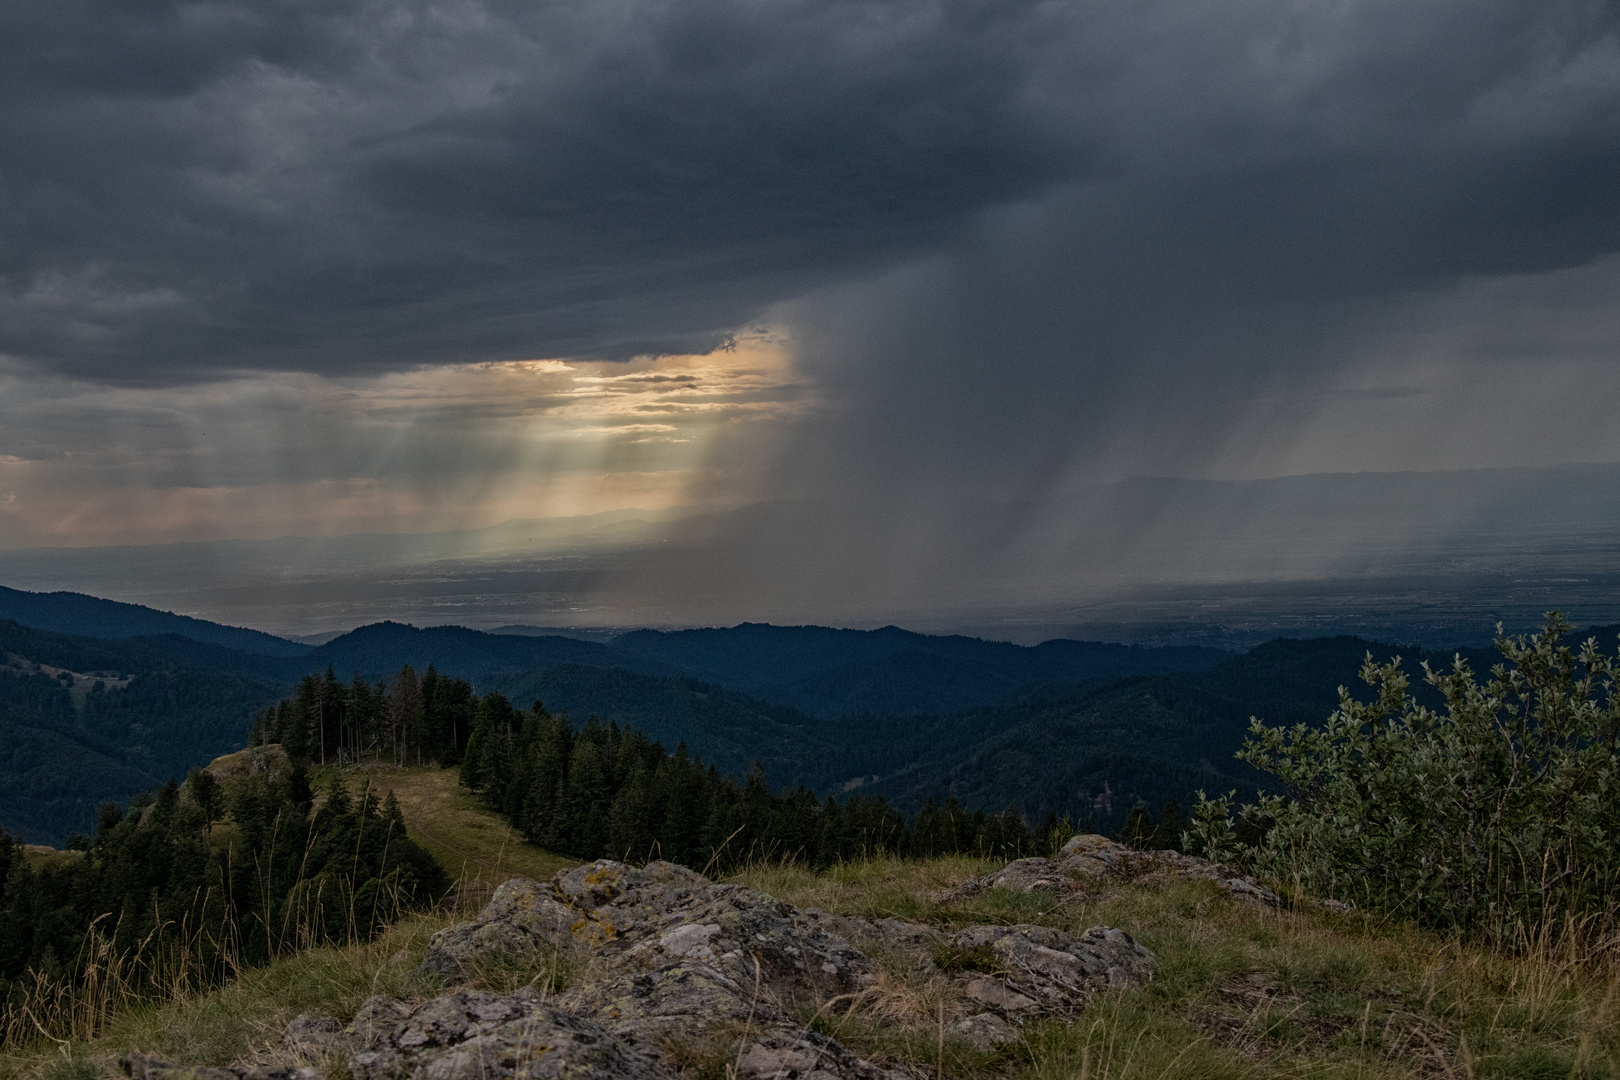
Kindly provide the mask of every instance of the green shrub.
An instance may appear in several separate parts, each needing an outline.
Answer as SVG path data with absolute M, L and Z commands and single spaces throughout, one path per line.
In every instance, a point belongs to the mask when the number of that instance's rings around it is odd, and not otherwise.
M 1369 654 L 1361 675 L 1376 693 L 1365 703 L 1340 688 L 1340 705 L 1323 727 L 1269 728 L 1256 718 L 1240 758 L 1284 781 L 1289 796 L 1265 796 L 1232 812 L 1231 796 L 1211 800 L 1201 792 L 1185 839 L 1190 849 L 1243 866 L 1302 891 L 1415 918 L 1426 925 L 1474 930 L 1499 939 L 1559 927 L 1569 918 L 1608 920 L 1613 913 L 1620 870 L 1615 841 L 1620 835 L 1620 703 L 1613 692 L 1620 660 L 1603 654 L 1590 638 L 1576 651 L 1560 642 L 1573 627 L 1553 611 L 1540 632 L 1526 638 L 1497 635 L 1496 647 L 1505 659 L 1482 686 L 1460 658 L 1449 672 L 1422 670 L 1445 704 L 1438 712 L 1415 701 L 1399 658 L 1378 665 Z

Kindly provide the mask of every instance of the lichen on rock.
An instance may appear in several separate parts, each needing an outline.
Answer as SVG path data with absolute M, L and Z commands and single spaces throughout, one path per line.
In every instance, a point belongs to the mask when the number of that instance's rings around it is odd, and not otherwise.
M 811 1015 L 854 1006 L 875 992 L 877 965 L 855 942 L 889 959 L 914 957 L 933 978 L 954 978 L 961 987 L 949 1031 L 985 1051 L 1018 1039 L 1017 1025 L 1032 1016 L 1070 1016 L 1099 991 L 1132 986 L 1152 976 L 1154 956 L 1119 929 L 1098 926 L 1078 936 L 1041 926 L 972 926 L 955 931 L 892 919 L 861 919 L 794 907 L 750 888 L 719 884 L 668 862 L 637 869 L 603 859 L 559 874 L 548 882 L 509 880 L 475 919 L 437 933 L 423 963 L 422 972 L 453 983 L 492 961 L 518 961 L 539 951 L 564 949 L 578 954 L 585 978 L 550 999 L 530 986 L 508 995 L 457 987 L 422 1003 L 373 996 L 345 1023 L 321 1016 L 299 1016 L 286 1029 L 283 1046 L 303 1059 L 340 1057 L 354 1080 L 477 1080 L 624 1077 L 630 1080 L 669 1080 L 693 1054 L 719 1060 L 740 1080 L 908 1080 L 906 1074 L 876 1066 L 806 1022 Z M 983 955 L 984 969 L 941 974 L 928 957 L 941 946 Z M 189 1076 L 159 1072 L 153 1066 L 134 1080 L 257 1080 L 239 1072 Z M 292 1074 L 263 1080 L 317 1080 Z
M 996 871 L 971 880 L 937 896 L 942 903 L 967 899 L 991 887 L 1023 892 L 1043 891 L 1061 894 L 1082 889 L 1086 883 L 1113 880 L 1137 881 L 1161 875 L 1184 879 L 1210 881 L 1241 901 L 1275 908 L 1280 902 L 1274 891 L 1229 866 L 1175 851 L 1141 851 L 1099 835 L 1081 834 L 1070 839 L 1055 858 L 1029 858 L 1017 860 Z
M 1067 1015 L 1079 1010 L 1097 990 L 1133 988 L 1151 978 L 1156 964 L 1154 955 L 1118 928 L 1097 926 L 1076 937 L 1047 926 L 972 926 L 952 935 L 951 943 L 961 949 L 987 948 L 998 960 L 995 975 L 965 974 L 967 996 L 1009 1017 L 1052 1014 Z
M 348 1067 L 355 1080 L 394 1080 L 400 1076 L 424 1080 L 494 1080 L 511 1077 L 538 1080 L 672 1080 L 673 1073 L 592 1022 L 531 995 L 498 995 L 480 991 L 463 990 L 437 997 L 408 1010 L 388 1030 L 373 1030 L 348 1056 Z M 395 1003 L 385 1003 L 388 1011 L 398 1011 Z
M 124 1075 L 132 1080 L 323 1080 L 322 1074 L 310 1068 L 285 1066 L 223 1067 L 175 1065 L 155 1055 L 132 1053 L 123 1056 L 119 1063 Z
M 864 986 L 875 970 L 871 960 L 812 915 L 743 886 L 718 884 L 690 870 L 662 861 L 638 870 L 611 860 L 601 860 L 561 873 L 545 884 L 522 880 L 505 883 L 475 920 L 439 932 L 429 945 L 422 969 L 446 981 L 457 981 L 482 961 L 541 948 L 558 948 L 581 952 L 613 971 L 653 970 L 684 960 L 701 960 L 741 983 L 759 982 L 761 992 L 779 1006 L 800 1000 L 815 1003 Z

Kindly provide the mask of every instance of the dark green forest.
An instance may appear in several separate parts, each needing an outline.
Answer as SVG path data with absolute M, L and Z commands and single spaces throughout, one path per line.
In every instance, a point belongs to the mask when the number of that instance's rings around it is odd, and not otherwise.
M 372 684 L 358 674 L 343 683 L 329 667 L 323 676 L 305 676 L 293 695 L 258 713 L 248 737 L 251 745 L 280 744 L 293 760 L 335 765 L 388 761 L 398 765 L 435 763 L 450 766 L 460 761 L 473 726 L 475 702 L 474 690 L 468 681 L 440 676 L 431 664 L 420 679 L 407 663 L 392 679 Z
M 1236 657 L 1208 649 L 1160 649 L 1059 640 L 1032 647 L 961 637 L 746 624 L 726 629 L 627 633 L 607 643 L 383 623 L 361 628 L 314 649 L 286 643 L 295 656 L 251 653 L 183 635 L 197 629 L 179 617 L 78 597 L 58 612 L 56 594 L 17 594 L 28 600 L 21 614 L 85 628 L 106 614 L 109 634 L 152 625 L 185 632 L 115 639 L 75 637 L 0 623 L 0 825 L 28 841 L 58 843 L 72 830 L 90 831 L 100 801 L 123 801 L 247 743 L 259 713 L 290 694 L 303 697 L 308 731 L 280 730 L 260 738 L 311 745 L 313 761 L 389 760 L 455 763 L 470 730 L 474 697 L 497 691 L 513 702 L 545 701 L 554 712 L 619 722 L 670 748 L 681 744 L 725 775 L 743 777 L 756 761 L 776 785 L 827 795 L 881 795 L 889 806 L 912 816 L 929 803 L 1017 809 L 1026 821 L 1066 815 L 1114 832 L 1139 803 L 1156 808 L 1196 791 L 1265 788 L 1269 780 L 1236 758 L 1252 714 L 1274 723 L 1317 722 L 1335 707 L 1335 687 L 1353 683 L 1365 653 L 1419 660 L 1430 653 L 1352 638 L 1274 641 Z M 424 712 L 393 696 L 395 676 L 405 664 L 420 673 L 455 671 L 458 680 L 420 679 Z
M 216 985 L 245 967 L 315 943 L 367 940 L 400 911 L 431 901 L 449 885 L 446 874 L 431 857 L 408 839 L 397 802 L 368 788 L 354 797 L 336 782 L 318 809 L 301 763 L 220 781 L 210 770 L 194 770 L 183 785 L 169 783 L 125 807 L 102 805 L 94 837 L 77 838 L 84 853 L 32 864 L 22 847 L 0 833 L 0 1002 L 19 1005 L 47 993 L 84 991 L 87 983 L 115 981 L 130 997 L 159 992 L 172 995 L 177 981 L 194 989 Z
M 714 871 L 759 858 L 800 860 L 820 866 L 876 853 L 924 855 L 969 852 L 1015 858 L 1047 843 L 1057 820 L 1032 832 L 1015 810 L 993 815 L 964 809 L 955 799 L 926 804 L 910 821 L 879 798 L 820 799 L 803 785 L 773 794 L 764 771 L 756 764 L 741 782 L 689 753 L 683 742 L 672 754 L 642 730 L 590 718 L 577 732 L 566 713 L 551 714 L 538 702 L 521 713 L 500 693 L 476 697 L 470 683 L 429 670 L 419 679 L 408 665 L 391 680 L 374 685 L 359 679 L 344 684 L 332 673 L 304 678 L 295 694 L 260 713 L 251 735 L 255 744 L 279 744 L 297 761 L 459 764 L 462 782 L 539 847 L 580 858 L 664 859 Z
M 67 832 L 89 828 L 102 801 L 126 802 L 137 790 L 153 790 L 220 755 L 241 748 L 252 712 L 284 691 L 285 684 L 217 663 L 224 650 L 177 638 L 115 642 L 62 636 L 0 621 L 0 824 L 29 842 L 60 841 Z
M 970 852 L 990 857 L 1015 858 L 1049 848 L 1055 834 L 1071 835 L 1054 820 L 1033 832 L 1014 810 L 993 814 L 964 808 L 953 798 L 938 806 L 930 801 L 909 821 L 880 798 L 820 799 L 804 786 L 773 793 L 763 769 L 753 767 L 741 783 L 689 754 L 683 743 L 672 754 L 642 732 L 590 719 L 577 732 L 565 714 L 552 715 L 539 703 L 520 714 L 499 694 L 481 700 L 461 770 L 462 781 L 538 846 L 584 859 L 609 857 L 640 862 L 658 857 L 712 873 L 757 860 L 791 860 L 819 867 L 874 855 L 924 856 Z

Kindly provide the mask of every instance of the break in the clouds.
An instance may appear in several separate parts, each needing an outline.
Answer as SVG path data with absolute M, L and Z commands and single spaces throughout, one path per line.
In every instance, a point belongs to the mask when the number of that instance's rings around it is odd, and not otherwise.
M 1620 390 L 1620 5 L 1578 0 L 1235 0 L 1219 4 L 1082 0 L 412 0 L 309 3 L 27 1 L 0 9 L 0 479 L 9 544 L 139 537 L 353 527 L 423 528 L 627 506 L 732 505 L 767 496 L 817 498 L 842 510 L 740 536 L 725 573 L 747 581 L 749 554 L 804 547 L 803 589 L 865 590 L 878 578 L 919 595 L 1016 558 L 1072 567 L 1093 484 L 1138 474 L 1239 477 L 1318 471 L 1530 465 L 1620 457 L 1606 405 Z M 1139 531 L 1150 536 L 1166 509 L 1147 507 Z M 766 333 L 771 362 L 747 360 Z
M 752 475 L 738 475 L 737 458 L 758 451 L 771 432 L 815 405 L 814 393 L 796 379 L 778 341 L 755 334 L 713 354 L 618 363 L 542 361 L 437 367 L 351 380 L 290 373 L 162 389 L 0 377 L 0 542 L 3 546 L 124 544 L 206 538 L 469 528 L 506 520 L 593 514 L 630 506 L 655 511 L 706 503 L 714 490 L 732 490 L 731 503 L 748 496 Z

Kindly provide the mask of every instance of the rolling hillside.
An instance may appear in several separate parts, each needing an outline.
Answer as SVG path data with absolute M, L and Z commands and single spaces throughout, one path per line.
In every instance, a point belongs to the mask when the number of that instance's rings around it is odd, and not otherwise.
M 30 628 L 102 639 L 124 639 L 142 636 L 173 635 L 254 655 L 296 657 L 309 651 L 309 647 L 255 630 L 233 627 L 141 606 L 70 592 L 35 593 L 0 586 L 0 620 L 9 620 Z
M 253 713 L 280 695 L 283 683 L 242 670 L 238 654 L 178 638 L 103 640 L 48 633 L 0 621 L 0 826 L 30 842 L 60 842 L 69 831 L 87 829 L 100 801 L 125 801 L 138 790 L 153 788 L 243 744 Z
M 1277 724 L 1321 720 L 1333 706 L 1338 685 L 1353 683 L 1365 652 L 1422 659 L 1423 653 L 1353 638 L 1270 642 L 1237 657 L 1202 648 L 1156 649 L 1064 640 L 1027 647 L 960 637 L 930 637 L 893 628 L 865 631 L 746 624 L 728 629 L 630 633 L 606 643 L 563 637 L 489 634 L 455 627 L 419 629 L 392 622 L 363 627 L 297 655 L 266 655 L 176 634 L 121 637 L 130 627 L 178 618 L 125 605 L 101 608 L 69 593 L 29 595 L 35 616 L 69 625 L 100 611 L 112 618 L 103 636 L 66 635 L 0 622 L 0 825 L 27 839 L 58 842 L 72 829 L 86 829 L 99 800 L 124 800 L 242 744 L 255 711 L 286 695 L 302 676 L 331 669 L 344 681 L 356 673 L 374 684 L 392 679 L 404 664 L 470 680 L 479 693 L 502 692 L 522 709 L 536 699 L 582 723 L 588 716 L 630 724 L 672 748 L 679 743 L 728 774 L 739 775 L 758 760 L 775 787 L 807 786 L 821 796 L 855 791 L 882 796 L 906 812 L 953 795 L 969 807 L 1063 814 L 1114 829 L 1137 802 L 1185 801 L 1193 790 L 1252 789 L 1260 778 L 1232 758 L 1253 714 Z M 1488 667 L 1493 654 L 1475 653 L 1476 668 Z

